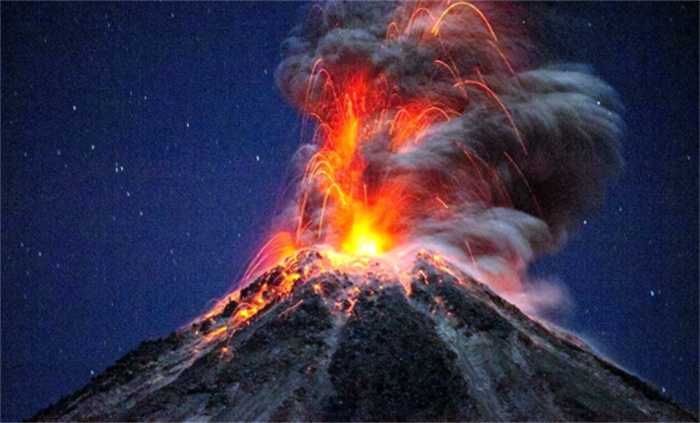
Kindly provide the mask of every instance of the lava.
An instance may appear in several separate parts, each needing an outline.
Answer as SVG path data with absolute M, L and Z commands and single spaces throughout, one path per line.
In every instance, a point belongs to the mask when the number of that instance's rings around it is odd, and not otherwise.
M 532 69 L 523 45 L 526 37 L 516 29 L 513 7 L 448 0 L 440 2 L 399 2 L 391 11 L 386 3 L 330 3 L 312 7 L 308 27 L 301 26 L 289 40 L 289 50 L 276 75 L 280 88 L 302 115 L 302 144 L 298 156 L 300 170 L 294 191 L 273 232 L 250 263 L 235 290 L 202 317 L 208 320 L 233 300 L 238 304 L 230 319 L 230 331 L 239 329 L 272 303 L 291 294 L 299 282 L 321 271 L 366 271 L 378 263 L 404 281 L 401 257 L 429 247 L 437 264 L 447 255 L 463 272 L 505 294 L 523 290 L 523 276 L 532 258 L 557 246 L 575 224 L 578 215 L 596 204 L 604 179 L 618 167 L 617 143 L 621 132 L 614 90 L 582 70 Z M 295 258 L 303 251 L 315 251 L 324 258 L 301 266 Z M 279 269 L 266 283 L 250 285 L 261 272 Z

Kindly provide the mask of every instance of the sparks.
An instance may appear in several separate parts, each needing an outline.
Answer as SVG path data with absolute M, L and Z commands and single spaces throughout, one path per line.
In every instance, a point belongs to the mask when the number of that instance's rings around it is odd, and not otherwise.
M 278 70 L 280 88 L 302 115 L 298 169 L 278 218 L 238 282 L 237 287 L 203 317 L 212 318 L 234 302 L 236 306 L 227 324 L 207 334 L 213 340 L 246 327 L 265 310 L 293 294 L 295 288 L 319 272 L 335 270 L 375 271 L 378 264 L 394 275 L 408 293 L 413 276 L 396 261 L 400 254 L 437 245 L 438 253 L 423 253 L 446 274 L 451 274 L 444 261 L 461 263 L 463 271 L 497 289 L 520 290 L 520 276 L 530 261 L 554 239 L 562 240 L 572 224 L 568 219 L 579 214 L 596 195 L 590 188 L 603 184 L 586 179 L 592 173 L 603 179 L 602 166 L 614 172 L 619 121 L 613 110 L 600 115 L 600 108 L 616 102 L 606 97 L 612 90 L 581 73 L 547 70 L 527 73 L 528 60 L 512 27 L 491 23 L 493 16 L 503 17 L 511 13 L 491 13 L 491 7 L 464 1 L 448 0 L 440 2 L 400 2 L 389 17 L 383 7 L 355 10 L 355 5 L 314 5 L 312 15 L 319 18 L 317 33 L 294 36 L 292 52 Z M 357 294 L 350 290 L 332 306 L 346 313 L 352 313 Z M 585 108 L 584 96 L 598 101 L 596 109 Z M 313 282 L 312 291 L 322 297 L 323 283 Z M 580 159 L 563 150 L 591 152 Z M 543 189 L 551 187 L 564 193 L 543 193 Z M 304 264 L 304 254 L 319 255 Z M 592 139 L 610 145 L 591 146 Z M 571 78 L 583 80 L 578 90 Z M 416 273 L 428 283 L 428 274 Z M 575 186 L 585 180 L 585 190 Z M 587 128 L 592 123 L 603 128 Z

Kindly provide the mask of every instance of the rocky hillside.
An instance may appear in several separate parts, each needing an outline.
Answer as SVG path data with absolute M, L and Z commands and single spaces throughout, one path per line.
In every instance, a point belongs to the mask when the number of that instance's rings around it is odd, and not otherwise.
M 308 266 L 324 260 L 318 253 L 307 252 L 285 268 L 275 268 L 260 277 L 230 302 L 205 319 L 163 339 L 145 342 L 97 377 L 85 387 L 36 415 L 33 420 L 213 420 L 217 421 L 266 420 L 342 421 L 353 420 L 462 420 L 697 421 L 697 417 L 685 411 L 645 383 L 595 354 L 575 337 L 537 323 L 479 283 L 471 280 L 428 254 L 418 255 L 414 267 L 402 284 L 370 266 L 363 271 L 351 272 L 320 268 L 308 273 Z M 256 310 L 243 312 L 242 304 L 258 304 Z M 290 265 L 296 271 L 290 285 Z M 287 290 L 274 289 L 287 283 Z

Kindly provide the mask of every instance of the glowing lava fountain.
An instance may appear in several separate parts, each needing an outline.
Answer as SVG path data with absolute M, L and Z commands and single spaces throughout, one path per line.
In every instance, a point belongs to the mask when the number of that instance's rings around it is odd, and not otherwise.
M 557 289 L 526 279 L 527 266 L 535 257 L 560 245 L 584 212 L 601 200 L 605 180 L 620 164 L 618 145 L 622 128 L 615 91 L 579 65 L 537 67 L 522 24 L 521 12 L 511 5 L 449 1 L 435 2 L 359 2 L 314 4 L 305 23 L 292 32 L 276 76 L 282 92 L 303 115 L 302 145 L 297 154 L 298 170 L 287 205 L 236 287 L 199 320 L 162 340 L 147 342 L 94 379 L 92 383 L 37 415 L 36 420 L 197 421 L 441 421 L 582 421 L 697 421 L 697 417 L 683 410 L 648 385 L 593 353 L 579 339 L 529 318 L 503 297 L 528 311 L 557 303 Z
M 579 65 L 537 67 L 520 18 L 522 12 L 512 5 L 444 1 L 387 3 L 328 3 L 311 7 L 307 21 L 295 29 L 285 45 L 285 58 L 275 74 L 282 92 L 302 115 L 302 144 L 296 156 L 298 170 L 290 196 L 271 233 L 237 285 L 239 289 L 247 286 L 256 276 L 304 250 L 313 249 L 327 258 L 332 269 L 365 268 L 377 261 L 399 275 L 419 250 L 447 258 L 464 272 L 526 308 L 557 303 L 557 289 L 549 289 L 545 299 L 536 286 L 524 281 L 528 263 L 537 255 L 557 247 L 585 211 L 599 203 L 605 180 L 620 166 L 618 146 L 621 133 L 620 106 L 614 90 Z M 303 274 L 285 270 L 283 283 L 274 288 L 262 288 L 252 301 L 241 304 L 231 319 L 233 328 L 241 326 L 262 309 L 272 296 L 288 295 Z M 223 299 L 205 318 L 222 309 L 235 292 Z

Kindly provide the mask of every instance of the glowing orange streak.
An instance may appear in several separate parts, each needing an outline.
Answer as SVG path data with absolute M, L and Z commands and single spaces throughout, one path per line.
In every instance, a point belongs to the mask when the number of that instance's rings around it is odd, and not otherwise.
M 411 135 L 421 132 L 431 122 L 427 122 L 420 126 L 421 121 L 431 112 L 437 112 L 443 115 L 444 119 L 449 121 L 449 115 L 442 109 L 436 106 L 432 106 L 425 109 L 413 118 L 410 117 L 411 114 L 406 107 L 402 107 L 394 116 L 394 117 L 389 124 L 389 133 L 392 137 L 391 146 L 395 148 L 402 145 Z
M 418 122 L 425 117 L 428 113 L 433 112 L 437 112 L 443 116 L 447 121 L 450 118 L 448 112 L 443 108 L 437 105 L 432 105 L 425 108 L 414 118 L 409 120 L 409 122 Z M 393 130 L 396 122 L 400 120 L 400 118 L 410 113 L 406 107 L 402 107 L 395 115 L 391 129 Z M 451 112 L 456 114 L 456 112 L 449 110 Z
M 415 117 L 409 120 L 406 124 L 401 127 L 401 129 L 397 135 L 397 139 L 393 140 L 392 145 L 393 147 L 399 146 L 408 138 L 413 134 L 417 134 L 423 131 L 428 126 L 435 122 L 434 120 L 426 122 L 422 125 L 418 124 L 424 120 L 431 112 L 435 112 L 443 117 L 444 121 L 448 121 L 450 118 L 449 114 L 441 107 L 433 105 L 424 109 Z M 390 134 L 395 128 L 395 124 L 399 121 L 398 116 L 401 111 L 395 117 Z M 404 113 L 402 116 L 409 113 L 403 109 Z
M 227 331 L 228 327 L 225 325 L 222 326 L 210 332 L 203 337 L 204 342 L 209 342 L 217 337 L 226 331 Z
M 285 232 L 278 232 L 265 243 L 260 249 L 248 267 L 241 280 L 243 283 L 248 280 L 249 277 L 257 271 L 258 267 L 262 264 L 262 259 L 263 260 L 269 257 L 274 250 L 268 252 L 268 248 L 272 246 L 274 242 L 279 242 L 284 241 L 284 237 L 289 235 Z M 281 250 L 289 247 L 288 243 L 283 243 L 282 247 L 276 247 Z
M 327 160 L 317 159 L 321 155 L 314 155 L 307 167 L 305 178 L 314 179 L 318 177 L 323 176 L 327 178 L 330 184 L 330 185 L 325 191 L 323 203 L 321 211 L 318 233 L 319 239 L 322 233 L 324 216 L 327 203 L 331 190 L 335 189 L 343 205 L 347 205 L 345 194 L 335 180 L 335 179 L 331 173 L 334 169 L 332 165 Z M 301 208 L 300 218 L 297 229 L 297 239 L 299 239 L 302 225 L 303 225 L 303 216 L 308 198 L 308 190 L 304 192 Z M 326 167 L 326 169 L 321 169 L 322 165 Z M 310 170 L 309 165 L 313 164 Z
M 259 250 L 256 255 L 247 268 L 244 274 L 241 279 L 242 284 L 246 282 L 249 278 L 256 270 L 264 256 L 262 255 L 266 253 L 266 247 L 274 241 L 274 236 L 266 242 Z
M 456 65 L 454 68 L 443 61 L 439 59 L 437 59 L 433 61 L 436 64 L 442 66 L 448 70 L 448 71 L 452 76 L 456 84 L 457 83 L 461 80 L 461 79 L 456 70 Z M 469 99 L 466 91 L 463 86 L 459 87 L 465 99 Z
M 333 79 L 329 71 L 325 68 L 321 68 L 316 71 L 315 77 L 312 73 L 311 80 L 315 80 L 316 77 L 324 76 L 325 78 L 323 89 L 329 88 L 332 94 L 335 102 L 337 102 L 338 98 Z M 310 97 L 310 91 L 309 94 Z
M 330 125 L 326 123 L 325 122 L 321 117 L 321 116 L 314 112 L 313 112 L 308 111 L 307 114 L 312 117 L 316 119 L 318 124 L 319 125 L 315 131 L 314 135 L 314 139 L 318 138 L 318 134 L 324 130 L 329 133 L 333 130 L 332 129 Z
M 473 264 L 476 268 L 477 264 L 473 253 L 469 242 L 465 240 L 465 244 L 468 252 L 468 254 Z
M 325 162 L 329 165 L 332 171 L 333 167 L 330 159 L 334 159 L 337 161 L 341 160 L 337 153 L 331 150 L 324 150 L 316 153 L 310 158 L 308 163 L 305 169 L 304 177 L 306 178 L 310 172 L 308 170 L 315 167 L 316 163 Z
M 390 123 L 389 134 L 393 134 L 395 127 L 396 124 L 402 116 L 408 114 L 407 108 L 403 107 L 402 106 L 395 114 L 393 118 Z
M 316 142 L 320 139 L 324 139 L 325 136 L 333 130 L 330 125 L 324 122 L 318 122 L 318 126 L 314 132 L 314 134 L 312 138 L 312 142 Z M 317 114 L 308 114 L 315 118 L 320 118 Z
M 315 60 L 308 78 L 307 78 L 305 94 L 304 99 L 304 109 L 308 109 L 308 105 L 312 87 L 315 76 L 316 70 L 322 61 L 323 59 L 319 58 Z M 301 136 L 303 140 L 306 132 L 306 116 L 302 119 L 301 132 Z
M 404 30 L 404 34 L 410 33 L 411 29 L 412 26 L 419 13 L 425 13 L 430 19 L 434 21 L 435 19 L 434 17 L 427 8 L 423 7 L 418 7 L 420 8 L 415 9 L 412 14 L 406 27 Z
M 312 178 L 314 179 L 320 176 L 322 176 L 326 177 L 329 183 L 332 184 L 337 184 L 333 176 L 325 170 L 319 170 L 313 174 Z
M 358 298 L 350 298 L 352 299 L 348 299 L 349 305 L 346 312 L 348 316 L 352 315 L 355 306 L 358 300 L 356 299 Z
M 332 182 L 330 186 L 325 190 L 325 196 L 327 197 L 332 189 L 335 189 L 342 204 L 345 206 L 347 205 L 346 196 L 346 195 L 342 190 L 339 185 L 335 182 Z
M 481 157 L 476 154 L 473 155 L 469 153 L 467 149 L 462 149 L 466 156 L 472 163 L 472 165 L 478 168 L 480 177 L 485 180 L 481 173 L 481 169 L 474 163 L 473 158 L 476 158 L 486 169 L 490 170 L 492 177 L 496 179 L 497 182 L 496 185 L 502 196 L 505 199 L 510 203 L 511 201 L 510 195 L 505 190 L 501 179 L 497 172 L 484 161 Z M 483 197 L 489 197 L 484 199 L 490 200 L 492 196 L 488 195 L 489 196 L 484 195 Z M 491 185 L 490 183 L 486 185 Z
M 298 215 L 299 215 L 296 233 L 295 238 L 296 242 L 298 243 L 300 239 L 303 227 L 303 221 L 305 213 L 306 205 L 308 198 L 308 190 L 304 190 L 304 195 L 303 193 L 302 201 L 300 205 Z
M 423 282 L 427 284 L 428 280 L 428 277 L 426 273 L 422 269 L 417 272 L 422 278 L 423 280 Z
M 341 128 L 340 134 L 336 137 L 332 137 L 333 144 L 340 157 L 346 159 L 342 161 L 348 164 L 354 154 L 357 141 L 358 132 L 360 123 L 355 114 L 353 108 L 353 103 L 350 98 L 346 98 L 346 120 Z
M 445 120 L 449 120 L 450 118 L 447 112 L 442 108 L 438 106 L 432 106 L 425 109 L 416 117 L 415 121 L 419 121 L 423 118 L 429 113 L 434 111 L 443 116 Z
M 332 80 L 327 79 L 324 83 L 323 88 L 324 92 L 328 90 L 330 90 L 331 93 L 333 97 L 333 101 L 336 103 L 336 107 L 340 109 L 343 107 L 338 105 L 340 101 L 334 84 Z M 319 73 L 321 72 L 320 70 Z
M 470 85 L 475 86 L 481 89 L 496 102 L 501 109 L 508 120 L 522 148 L 525 155 L 529 154 L 528 153 L 521 135 L 512 117 L 512 115 L 505 105 L 494 91 L 487 85 L 482 82 L 477 81 L 473 80 L 464 80 L 454 85 L 455 87 L 461 85 Z
M 304 102 L 305 106 L 308 102 L 313 84 L 314 79 L 316 76 L 316 70 L 318 66 L 322 63 L 322 58 L 317 58 L 312 67 L 312 69 L 308 79 L 307 80 L 307 84 Z
M 508 204 L 512 204 L 512 199 L 510 195 L 506 189 L 505 191 L 505 187 L 500 176 L 496 170 L 492 168 L 489 168 L 490 171 L 492 176 L 496 179 L 497 183 L 498 190 L 500 191 L 501 195 L 508 203 Z
M 470 3 L 461 1 L 453 4 L 446 8 L 432 27 L 431 32 L 433 36 L 438 36 L 441 24 L 447 14 L 457 7 L 464 6 L 468 7 L 478 15 L 487 29 L 489 33 L 496 42 L 498 42 L 498 39 L 490 23 L 486 17 L 480 9 Z
M 538 201 L 532 190 L 530 185 L 527 179 L 521 169 L 507 152 L 504 151 L 503 154 L 508 159 L 511 164 L 516 170 L 522 179 L 527 188 L 534 203 L 537 209 L 539 216 L 542 217 L 543 213 Z
M 436 199 L 445 209 L 449 209 L 449 207 L 439 196 L 435 196 Z
M 398 36 L 399 31 L 398 26 L 396 22 L 392 21 L 388 26 L 386 31 L 385 40 L 385 41 L 389 41 L 392 37 L 392 33 L 394 37 L 394 38 Z
M 340 188 L 337 183 L 333 183 L 330 187 L 326 189 L 324 196 L 319 222 L 318 235 L 319 239 L 322 235 L 323 223 L 324 217 L 328 199 L 329 198 L 330 190 L 335 187 L 337 191 L 344 206 L 347 205 L 344 198 L 344 194 Z
M 477 65 L 476 67 L 475 65 L 475 70 L 474 70 L 480 82 L 481 82 L 484 84 L 486 84 L 486 82 L 482 73 L 479 65 Z
M 486 162 L 482 159 L 474 152 L 470 152 L 468 148 L 462 147 L 462 150 L 469 160 L 474 168 L 476 168 L 479 172 L 479 176 L 483 176 L 481 170 L 474 160 L 473 155 L 477 158 L 482 165 L 486 165 Z
M 296 303 L 289 307 L 281 313 L 280 312 L 279 317 L 286 317 L 300 307 L 304 302 L 304 301 L 305 300 L 301 299 L 300 300 L 296 302 Z
M 318 159 L 322 157 L 320 153 L 316 153 L 310 160 L 306 168 L 304 176 L 304 180 L 309 181 L 321 176 L 325 176 L 331 184 L 330 189 L 335 186 L 342 202 L 345 204 L 345 195 L 340 187 L 339 187 L 334 178 L 330 173 L 335 169 L 330 162 L 324 159 Z M 299 216 L 295 238 L 298 243 L 299 239 L 300 239 L 303 226 L 303 218 L 305 214 L 306 205 L 308 201 L 309 190 L 305 189 L 299 209 Z M 327 193 L 324 199 L 324 205 L 328 195 Z M 326 167 L 326 169 L 321 170 L 322 165 Z
M 450 74 L 452 75 L 455 80 L 455 82 L 458 82 L 462 79 L 458 77 L 458 76 L 455 71 L 452 67 L 442 60 L 438 59 L 437 59 L 432 63 L 439 65 L 440 65 L 447 69 Z
M 421 118 L 426 115 L 418 116 L 409 120 L 401 127 L 398 134 L 400 140 L 406 139 L 408 134 L 418 132 L 417 128 Z
M 307 180 L 314 177 L 315 174 L 323 170 L 329 172 L 333 172 L 335 169 L 333 165 L 330 160 L 331 158 L 329 153 L 334 153 L 331 151 L 327 152 L 319 152 L 314 154 L 309 161 L 305 169 L 303 179 Z
M 306 173 L 304 177 L 305 179 L 314 178 L 317 173 L 322 171 L 327 172 L 333 172 L 334 168 L 331 163 L 327 160 L 317 160 L 312 168 Z
M 494 42 L 491 40 L 487 40 L 492 47 L 493 47 L 500 57 L 511 74 L 511 75 L 515 75 L 515 72 L 509 60 L 498 45 Z
M 390 112 L 386 109 L 382 109 L 382 110 L 378 119 L 377 119 L 375 123 L 374 130 L 375 133 L 380 131 L 381 127 L 386 123 L 386 114 Z

